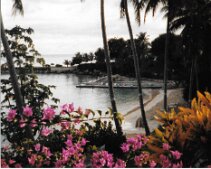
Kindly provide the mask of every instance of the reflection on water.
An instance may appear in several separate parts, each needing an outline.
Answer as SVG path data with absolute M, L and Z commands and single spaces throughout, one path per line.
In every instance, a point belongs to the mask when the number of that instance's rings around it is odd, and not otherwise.
M 55 85 L 57 89 L 52 89 L 54 96 L 55 97 L 60 99 L 60 105 L 66 103 L 74 103 L 76 107 L 80 106 L 83 108 L 90 108 L 94 110 L 100 109 L 101 110 L 106 111 L 109 106 L 110 108 L 109 94 L 108 89 L 104 88 L 77 88 L 75 87 L 77 84 L 97 79 L 97 77 L 94 77 L 85 75 L 63 74 L 39 74 L 38 76 L 40 84 L 41 83 L 47 85 Z M 138 105 L 138 94 L 136 89 L 121 89 L 117 88 L 119 89 L 114 89 L 115 95 L 116 100 L 119 112 L 125 113 L 133 108 L 133 107 Z M 2 78 L 8 78 L 8 75 L 2 75 Z

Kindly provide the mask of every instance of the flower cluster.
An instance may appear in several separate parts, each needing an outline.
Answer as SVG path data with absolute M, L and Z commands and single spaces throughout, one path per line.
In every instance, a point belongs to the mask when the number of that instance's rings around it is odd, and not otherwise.
M 164 153 L 160 154 L 159 158 L 160 160 L 160 162 L 159 162 L 162 168 L 171 168 L 169 167 L 178 168 L 182 168 L 183 166 L 183 164 L 181 160 L 182 153 L 178 152 L 180 151 L 175 150 L 171 150 L 171 146 L 167 143 L 163 143 L 163 147 L 162 147 L 164 151 Z
M 92 167 L 97 168 L 107 167 L 112 168 L 125 168 L 126 166 L 126 162 L 120 159 L 117 159 L 115 163 L 114 160 L 113 155 L 109 153 L 106 151 L 100 151 L 98 152 L 93 153 L 92 160 Z
M 123 143 L 121 147 L 122 151 L 125 153 L 129 152 L 130 151 L 135 151 L 141 149 L 142 147 L 146 145 L 148 138 L 143 135 L 138 135 L 134 138 L 128 138 L 126 141 L 126 143 Z
M 104 149 L 99 149 L 94 145 L 89 144 L 89 137 L 85 138 L 86 132 L 89 133 L 92 128 L 88 129 L 82 126 L 76 129 L 74 126 L 88 117 L 90 113 L 94 113 L 90 110 L 83 111 L 81 107 L 75 110 L 73 104 L 66 104 L 61 107 L 61 113 L 57 115 L 55 109 L 50 107 L 44 108 L 42 112 L 38 115 L 34 112 L 32 108 L 27 106 L 23 108 L 22 114 L 18 113 L 17 110 L 10 110 L 3 120 L 6 127 L 11 127 L 11 131 L 16 130 L 18 131 L 16 137 L 10 138 L 12 146 L 8 147 L 6 146 L 2 148 L 1 165 L 3 167 L 13 167 L 17 168 L 22 167 L 51 167 L 62 168 L 67 167 L 82 168 L 87 167 L 100 168 L 105 167 L 114 168 L 137 167 L 182 167 L 181 157 L 182 155 L 179 151 L 175 150 L 168 144 L 164 143 L 162 148 L 163 152 L 157 156 L 159 160 L 155 160 L 151 151 L 147 147 L 149 138 L 143 135 L 138 135 L 133 138 L 128 138 L 120 147 L 123 153 L 121 157 L 118 157 Z M 33 132 L 36 131 L 33 139 L 28 138 L 24 138 L 20 131 L 24 131 L 26 125 L 30 125 Z

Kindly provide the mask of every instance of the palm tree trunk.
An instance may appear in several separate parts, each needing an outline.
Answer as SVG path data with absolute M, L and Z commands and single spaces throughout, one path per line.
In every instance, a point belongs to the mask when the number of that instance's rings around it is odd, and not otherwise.
M 195 68 L 195 72 L 196 84 L 196 88 L 198 92 L 199 89 L 199 84 L 198 71 L 197 58 L 197 56 L 196 56 L 194 64 Z
M 125 2 L 125 11 L 126 17 L 128 28 L 129 33 L 130 37 L 132 53 L 133 53 L 134 63 L 135 68 L 136 76 L 138 87 L 139 96 L 139 100 L 141 111 L 142 118 L 143 122 L 143 124 L 145 128 L 146 135 L 149 135 L 150 133 L 150 132 L 147 121 L 144 108 L 143 99 L 142 89 L 141 82 L 141 76 L 140 72 L 139 61 L 134 40 L 130 20 L 128 9 L 127 0 L 123 1 Z
M 194 71 L 194 63 L 195 57 L 192 58 L 191 69 L 190 74 L 189 89 L 188 102 L 190 107 L 191 107 L 192 95 L 193 85 Z
M 8 67 L 11 79 L 12 86 L 14 90 L 15 97 L 17 109 L 18 109 L 19 113 L 22 113 L 23 104 L 23 100 L 20 88 L 18 82 L 15 69 L 13 61 L 12 53 L 11 53 L 8 42 L 6 36 L 3 23 L 2 16 L 1 14 L 1 37 L 4 48 L 6 54 L 7 64 L 8 62 Z
M 164 82 L 163 80 L 164 88 L 164 110 L 167 111 L 168 104 L 167 103 L 167 87 L 168 71 L 168 63 L 169 47 L 169 36 L 170 32 L 169 23 L 169 15 L 168 13 L 167 19 L 166 38 L 165 43 L 165 47 L 164 62 Z
M 22 114 L 22 112 L 24 104 L 23 99 L 20 88 L 18 82 L 14 65 L 13 60 L 12 54 L 10 50 L 9 45 L 7 40 L 5 31 L 2 18 L 2 14 L 0 12 L 1 26 L 1 37 L 4 48 L 6 55 L 7 62 L 8 66 L 8 68 L 10 75 L 11 81 L 15 96 L 16 104 L 17 108 L 19 113 Z M 33 139 L 33 137 L 31 129 L 29 125 L 27 125 L 26 128 L 26 137 L 32 139 Z
M 104 52 L 106 61 L 107 71 L 108 82 L 110 98 L 111 102 L 112 110 L 113 115 L 116 128 L 117 132 L 118 135 L 121 136 L 123 135 L 122 128 L 118 119 L 117 118 L 117 111 L 116 102 L 114 97 L 113 84 L 112 77 L 112 73 L 110 61 L 110 56 L 108 44 L 107 40 L 106 29 L 105 23 L 104 10 L 104 0 L 101 0 L 101 21 L 102 35 L 104 47 Z

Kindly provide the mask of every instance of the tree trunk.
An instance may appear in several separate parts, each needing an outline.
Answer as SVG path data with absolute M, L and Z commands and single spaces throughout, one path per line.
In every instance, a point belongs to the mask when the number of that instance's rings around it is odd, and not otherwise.
M 192 61 L 190 74 L 189 89 L 188 102 L 190 107 L 191 107 L 192 95 L 193 85 L 194 71 L 194 62 L 195 58 L 193 56 Z
M 126 17 L 128 28 L 129 33 L 130 37 L 132 53 L 133 53 L 134 63 L 135 70 L 137 82 L 139 95 L 139 100 L 141 111 L 142 118 L 144 127 L 145 129 L 146 135 L 149 135 L 150 133 L 150 132 L 147 121 L 144 108 L 143 99 L 142 89 L 141 82 L 141 76 L 140 72 L 139 61 L 134 40 L 133 38 L 133 34 L 131 26 L 129 14 L 128 9 L 127 0 L 124 0 L 125 4 L 125 11 Z
M 113 84 L 112 77 L 112 73 L 110 61 L 110 57 L 109 48 L 107 40 L 106 30 L 104 14 L 104 0 L 101 0 L 101 23 L 102 35 L 104 48 L 105 60 L 106 58 L 107 74 L 108 82 L 110 98 L 111 102 L 112 110 L 113 115 L 116 128 L 117 132 L 118 135 L 121 136 L 123 135 L 122 128 L 118 119 L 117 118 L 117 111 L 116 102 L 114 97 Z
M 9 72 L 13 89 L 14 90 L 16 105 L 19 113 L 22 114 L 23 106 L 24 106 L 23 99 L 20 88 L 18 82 L 14 65 L 13 60 L 12 54 L 10 50 L 9 45 L 7 40 L 6 35 L 4 28 L 2 17 L 2 15 L 0 12 L 1 26 L 1 37 L 4 49 L 5 50 L 6 56 L 8 67 Z M 32 139 L 33 139 L 32 133 L 31 129 L 29 125 L 27 125 L 26 128 L 26 137 Z
M 167 85 L 168 81 L 167 83 L 168 75 L 168 63 L 169 47 L 169 36 L 170 32 L 169 23 L 169 15 L 168 13 L 167 20 L 166 36 L 165 44 L 165 48 L 164 61 L 164 82 L 163 80 L 164 88 L 164 109 L 166 112 L 168 108 L 167 97 Z M 169 12 L 169 9 L 168 10 Z
M 6 54 L 7 64 L 8 62 L 8 67 L 10 75 L 11 81 L 15 96 L 16 104 L 17 108 L 20 114 L 21 113 L 22 113 L 23 104 L 23 100 L 20 88 L 18 82 L 15 69 L 13 61 L 12 53 L 11 53 L 8 42 L 6 36 L 3 23 L 2 16 L 1 14 L 1 37 L 4 48 Z

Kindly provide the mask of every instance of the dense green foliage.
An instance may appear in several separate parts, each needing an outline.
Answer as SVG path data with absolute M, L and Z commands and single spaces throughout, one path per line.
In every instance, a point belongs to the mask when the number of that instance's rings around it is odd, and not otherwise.
M 20 84 L 22 96 L 23 96 L 24 103 L 35 108 L 39 110 L 45 105 L 47 104 L 47 100 L 51 99 L 54 103 L 58 102 L 58 99 L 54 98 L 51 89 L 56 87 L 54 86 L 46 85 L 39 83 L 38 78 L 33 72 L 34 64 L 43 65 L 46 63 L 39 53 L 35 48 L 32 40 L 29 36 L 33 33 L 33 29 L 30 28 L 26 29 L 16 26 L 10 30 L 6 30 L 7 35 L 9 40 L 10 48 L 13 56 L 13 60 L 15 64 L 18 69 L 18 76 L 17 74 L 19 84 Z M 1 79 L 1 91 L 4 97 L 2 100 L 2 107 L 15 108 L 14 101 L 14 93 L 11 86 L 11 82 L 10 78 L 8 79 Z M 5 53 L 3 49 L 2 54 L 4 58 Z

